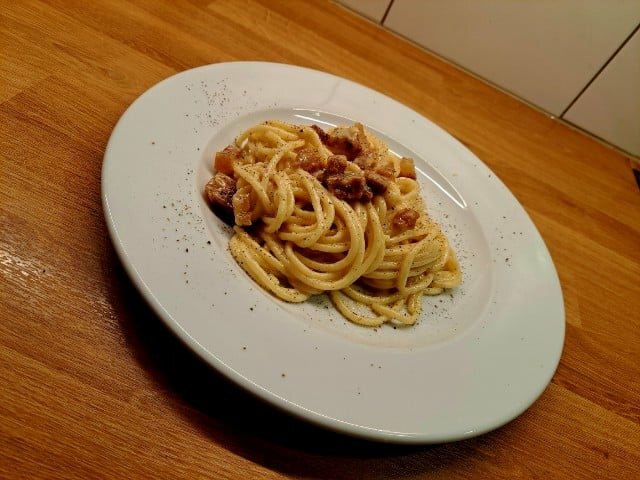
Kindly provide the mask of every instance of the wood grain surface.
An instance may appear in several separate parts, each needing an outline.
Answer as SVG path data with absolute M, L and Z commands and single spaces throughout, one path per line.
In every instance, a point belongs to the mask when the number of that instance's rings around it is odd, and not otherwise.
M 622 155 L 470 76 L 346 10 L 329 2 L 200 0 L 187 2 L 147 0 L 1 1 L 0 7 L 0 478 L 443 478 L 451 479 L 564 478 L 640 478 L 640 195 L 628 160 Z M 100 199 L 101 158 L 113 126 L 130 103 L 153 84 L 177 72 L 196 66 L 233 60 L 260 60 L 290 63 L 327 71 L 359 82 L 399 100 L 447 129 L 496 172 L 527 210 L 546 242 L 559 272 L 566 305 L 566 342 L 562 360 L 550 386 L 536 403 L 518 419 L 487 435 L 453 444 L 427 447 L 401 447 L 362 442 L 318 429 L 284 415 L 245 394 L 198 361 L 162 325 L 137 294 L 121 268 L 107 235 Z

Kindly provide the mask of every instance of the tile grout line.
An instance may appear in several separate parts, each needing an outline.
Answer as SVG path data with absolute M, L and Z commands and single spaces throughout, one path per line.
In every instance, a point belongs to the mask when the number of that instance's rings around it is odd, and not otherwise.
M 563 118 L 564 116 L 577 101 L 584 93 L 594 82 L 612 61 L 623 48 L 630 40 L 640 28 L 640 24 L 638 24 L 619 46 L 615 50 L 605 62 L 597 71 L 584 87 L 580 90 L 576 96 L 560 114 L 559 117 Z
M 390 0 L 390 1 L 380 21 L 380 25 L 384 26 L 384 22 L 385 22 L 388 15 L 395 1 L 396 0 Z

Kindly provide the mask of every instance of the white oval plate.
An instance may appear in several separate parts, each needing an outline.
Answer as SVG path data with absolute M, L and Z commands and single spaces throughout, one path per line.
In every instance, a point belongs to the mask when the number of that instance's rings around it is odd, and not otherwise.
M 467 149 L 435 124 L 390 98 L 352 82 L 321 72 L 287 65 L 253 62 L 215 64 L 180 73 L 155 85 L 132 104 L 115 127 L 106 150 L 102 173 L 103 206 L 112 241 L 134 284 L 169 328 L 206 362 L 250 392 L 295 415 L 328 428 L 367 439 L 404 443 L 430 443 L 456 440 L 481 434 L 512 420 L 532 404 L 548 384 L 559 362 L 564 338 L 564 308 L 558 277 L 543 241 L 521 205 L 493 173 Z M 211 155 L 228 144 L 242 129 L 269 118 L 326 126 L 359 120 L 388 142 L 393 151 L 414 158 L 429 211 L 442 225 L 459 254 L 465 283 L 450 294 L 426 298 L 420 322 L 407 330 L 385 326 L 374 330 L 356 326 L 342 319 L 325 298 L 318 297 L 302 305 L 285 304 L 262 290 L 235 264 L 226 247 L 230 231 L 208 208 L 200 192 L 212 174 Z

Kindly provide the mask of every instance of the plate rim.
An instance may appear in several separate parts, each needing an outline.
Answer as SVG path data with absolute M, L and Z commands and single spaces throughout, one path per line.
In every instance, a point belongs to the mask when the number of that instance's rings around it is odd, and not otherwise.
M 181 76 L 225 65 L 236 64 L 251 65 L 257 67 L 265 65 L 298 69 L 329 76 L 341 81 L 345 81 L 357 88 L 365 89 L 369 94 L 379 95 L 405 108 L 435 127 L 459 148 L 470 154 L 491 172 L 492 170 L 456 138 L 441 127 L 414 110 L 386 95 L 347 79 L 325 72 L 304 67 L 281 63 L 246 61 L 239 61 L 205 65 L 179 72 L 156 83 L 135 99 L 125 110 L 114 127 L 106 146 L 101 173 L 101 196 L 103 211 L 110 238 L 119 259 L 129 277 L 146 303 L 178 339 L 204 362 L 226 378 L 261 400 L 293 416 L 321 427 L 362 439 L 392 443 L 415 444 L 441 443 L 473 437 L 501 427 L 516 418 L 532 405 L 544 392 L 557 370 L 563 349 L 566 326 L 563 294 L 557 271 L 547 247 L 536 225 L 514 195 L 494 173 L 495 179 L 503 185 L 529 220 L 543 248 L 551 263 L 560 300 L 558 313 L 561 318 L 560 347 L 553 368 L 549 369 L 546 382 L 540 384 L 536 394 L 505 416 L 501 422 L 494 423 L 465 434 L 458 432 L 434 438 L 430 434 L 420 433 L 405 433 L 382 430 L 364 425 L 356 425 L 336 418 L 332 418 L 306 408 L 278 395 L 232 369 L 194 338 L 166 312 L 144 280 L 125 251 L 111 211 L 105 173 L 108 166 L 108 154 L 127 114 L 155 90 L 168 82 L 174 81 Z

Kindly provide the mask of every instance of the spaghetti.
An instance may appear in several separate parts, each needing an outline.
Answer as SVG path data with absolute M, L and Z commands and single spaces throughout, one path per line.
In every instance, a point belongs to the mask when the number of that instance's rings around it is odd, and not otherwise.
M 429 216 L 421 198 L 412 159 L 395 157 L 383 142 L 368 132 L 358 123 L 348 127 L 337 127 L 326 132 L 316 126 L 300 126 L 277 121 L 267 121 L 242 132 L 231 145 L 216 154 L 214 165 L 216 175 L 205 185 L 205 194 L 212 206 L 233 215 L 235 225 L 229 248 L 236 262 L 261 286 L 283 300 L 290 302 L 303 302 L 313 295 L 327 292 L 335 306 L 345 318 L 360 325 L 377 326 L 387 322 L 397 325 L 412 325 L 418 320 L 424 295 L 436 295 L 461 284 L 462 276 L 455 254 L 442 230 Z

